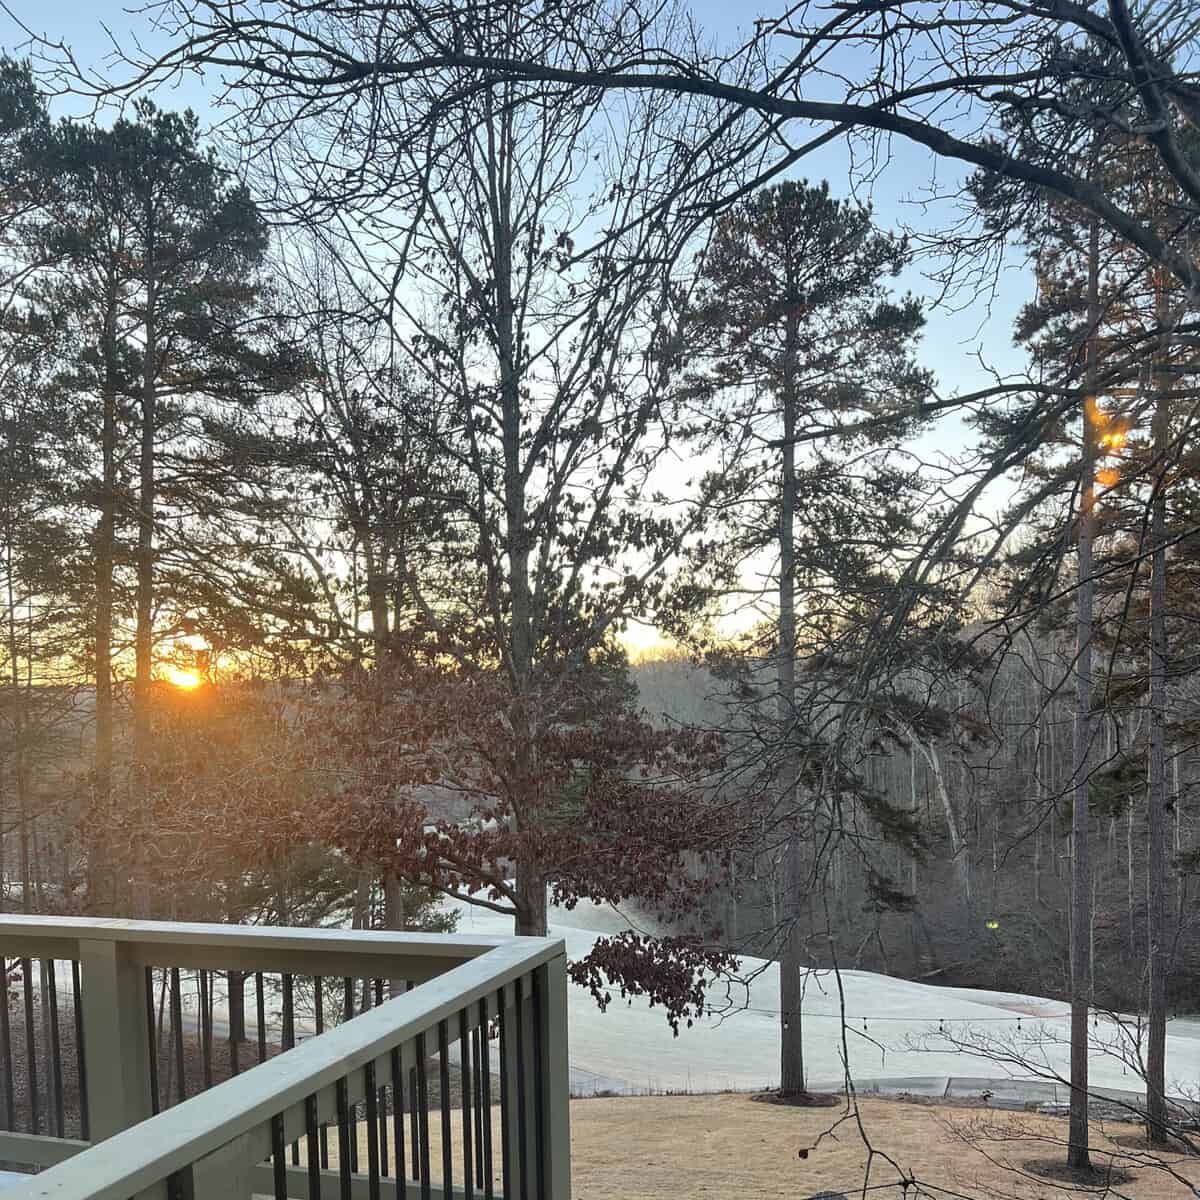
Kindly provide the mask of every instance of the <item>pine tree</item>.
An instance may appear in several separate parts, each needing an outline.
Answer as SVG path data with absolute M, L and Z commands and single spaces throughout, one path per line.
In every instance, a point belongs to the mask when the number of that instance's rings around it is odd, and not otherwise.
M 805 1091 L 802 1044 L 804 840 L 813 836 L 814 793 L 821 788 L 821 769 L 812 762 L 814 738 L 797 685 L 797 669 L 806 670 L 816 650 L 829 650 L 856 598 L 879 588 L 885 575 L 876 556 L 897 553 L 899 540 L 912 530 L 904 509 L 916 480 L 884 462 L 884 450 L 913 426 L 905 417 L 929 394 L 930 378 L 912 360 L 912 346 L 922 324 L 921 308 L 912 297 L 894 300 L 882 279 L 898 274 L 909 257 L 904 242 L 876 229 L 870 208 L 833 199 L 826 184 L 787 183 L 758 192 L 720 221 L 704 265 L 707 296 L 695 319 L 711 335 L 712 383 L 731 398 L 717 426 L 718 437 L 740 437 L 751 427 L 758 454 L 742 464 L 734 536 L 741 554 L 756 553 L 775 559 L 776 613 L 769 654 L 774 660 L 773 804 L 784 861 L 778 954 L 781 974 L 781 1090 L 786 1095 Z M 838 427 L 893 414 L 873 435 L 839 436 Z M 845 464 L 857 457 L 852 480 Z M 763 477 L 773 481 L 765 492 L 758 483 Z
M 73 393 L 94 424 L 100 462 L 90 498 L 98 514 L 93 538 L 96 711 L 94 806 L 102 814 L 114 802 L 114 679 L 120 660 L 125 596 L 130 596 L 134 668 L 132 762 L 144 767 L 151 753 L 149 732 L 157 622 L 185 620 L 197 559 L 188 553 L 205 518 L 204 491 L 222 485 L 199 469 L 208 423 L 219 419 L 222 408 L 250 404 L 272 372 L 272 357 L 258 348 L 256 271 L 266 250 L 266 229 L 247 192 L 201 147 L 195 115 L 164 113 L 143 100 L 132 119 L 122 118 L 107 129 L 66 120 L 46 131 L 38 152 L 37 206 L 27 219 L 28 238 L 47 267 L 36 295 L 42 309 L 72 324 L 80 353 L 63 369 L 63 390 Z M 92 904 L 103 907 L 118 901 L 102 837 L 98 837 Z M 165 552 L 172 561 L 169 587 L 163 586 Z M 122 582 L 127 563 L 133 582 Z

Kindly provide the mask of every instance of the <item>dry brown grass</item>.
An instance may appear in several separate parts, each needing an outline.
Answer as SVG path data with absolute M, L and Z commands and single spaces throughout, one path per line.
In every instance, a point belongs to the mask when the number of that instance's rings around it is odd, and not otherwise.
M 666 1097 L 627 1097 L 575 1100 L 571 1107 L 574 1200 L 714 1200 L 718 1197 L 777 1197 L 802 1200 L 824 1190 L 858 1196 L 871 1200 L 1063 1200 L 1075 1196 L 1153 1200 L 1200 1195 L 1200 1158 L 1150 1153 L 1139 1126 L 1117 1123 L 1092 1129 L 1093 1162 L 1100 1168 L 1111 1166 L 1128 1174 L 1129 1182 L 1110 1187 L 1075 1187 L 1059 1178 L 1040 1178 L 1030 1166 L 1039 1162 L 1054 1169 L 1065 1161 L 1066 1120 L 1021 1113 L 866 1098 L 860 1102 L 862 1129 L 846 1108 L 805 1108 L 755 1103 L 748 1094 Z M 433 1182 L 441 1180 L 440 1112 L 431 1111 L 429 1126 Z M 454 1179 L 461 1184 L 461 1109 L 451 1112 Z M 493 1138 L 499 1165 L 500 1112 L 492 1112 Z M 360 1171 L 366 1163 L 365 1127 L 359 1125 Z M 331 1161 L 336 1164 L 336 1133 L 331 1131 Z M 905 1191 L 901 1181 L 906 1177 L 918 1184 Z M 877 1154 L 872 1160 L 863 1133 Z
M 594 1099 L 574 1102 L 571 1108 L 574 1200 L 709 1200 L 714 1196 L 779 1197 L 800 1200 L 824 1189 L 861 1196 L 864 1180 L 874 1186 L 867 1197 L 913 1199 L 918 1195 L 1026 1200 L 1061 1200 L 1070 1194 L 1132 1197 L 1141 1200 L 1200 1195 L 1165 1171 L 1145 1165 L 1136 1127 L 1116 1124 L 1093 1132 L 1094 1162 L 1104 1165 L 1112 1154 L 1134 1176 L 1131 1183 L 1109 1190 L 1076 1192 L 1060 1183 L 1038 1179 L 1022 1169 L 1029 1160 L 1062 1158 L 1066 1121 L 1026 1114 L 929 1106 L 866 1098 L 860 1104 L 863 1126 L 875 1149 L 891 1156 L 900 1169 L 927 1186 L 925 1191 L 902 1190 L 896 1165 L 876 1157 L 867 1178 L 868 1150 L 853 1119 L 841 1122 L 845 1109 L 804 1109 L 754 1103 L 745 1095 L 708 1096 Z M 1163 1157 L 1181 1175 L 1200 1186 L 1200 1161 L 1173 1154 Z

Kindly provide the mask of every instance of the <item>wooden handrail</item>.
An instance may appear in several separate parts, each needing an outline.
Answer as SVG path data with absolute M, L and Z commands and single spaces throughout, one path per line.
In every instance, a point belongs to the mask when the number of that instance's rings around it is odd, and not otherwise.
M 100 940 L 134 944 L 145 948 L 153 946 L 185 948 L 202 946 L 234 951 L 249 950 L 360 954 L 369 956 L 414 955 L 465 961 L 513 940 L 502 936 L 415 933 L 367 930 L 322 929 L 96 918 L 0 914 L 0 952 L 16 957 L 51 957 L 41 953 L 40 946 L 61 947 L 64 943 Z
M 411 1048 L 412 1040 L 486 997 L 518 988 L 537 970 L 552 980 L 546 1028 L 555 1066 L 546 1062 L 552 1125 L 558 1133 L 558 1153 L 566 1156 L 566 1098 L 565 949 L 562 940 L 512 937 L 481 945 L 481 939 L 462 939 L 457 945 L 478 947 L 479 953 L 412 991 L 388 1001 L 259 1066 L 110 1137 L 65 1162 L 6 1191 L 5 1200 L 125 1200 L 144 1191 L 153 1196 L 168 1177 L 182 1171 L 221 1171 L 245 1172 L 270 1154 L 270 1121 L 283 1115 L 289 1142 L 303 1134 L 304 1101 L 316 1096 L 323 1121 L 332 1117 L 334 1088 L 348 1082 L 350 1104 L 364 1097 L 364 1069 L 370 1064 L 382 1072 L 395 1048 Z M 299 938 L 282 937 L 282 941 L 347 937 L 340 931 L 273 931 L 269 936 L 295 933 Z M 104 925 L 136 945 L 147 943 L 135 922 Z M 388 935 L 388 940 L 412 938 L 423 956 L 439 938 L 417 935 Z M 554 1166 L 550 1175 L 560 1181 L 552 1191 L 562 1196 L 569 1187 L 569 1174 Z M 195 927 L 233 934 L 227 945 L 252 933 L 221 926 Z M 101 929 L 89 923 L 93 939 L 104 939 Z M 352 935 L 356 943 L 376 935 Z

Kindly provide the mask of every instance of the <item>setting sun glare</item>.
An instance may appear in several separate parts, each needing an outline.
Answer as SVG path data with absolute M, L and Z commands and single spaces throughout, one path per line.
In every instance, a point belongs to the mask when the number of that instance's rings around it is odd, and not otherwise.
M 199 675 L 193 671 L 185 670 L 172 666 L 166 666 L 164 670 L 164 675 L 168 682 L 184 690 L 191 690 L 197 688 L 202 681 Z

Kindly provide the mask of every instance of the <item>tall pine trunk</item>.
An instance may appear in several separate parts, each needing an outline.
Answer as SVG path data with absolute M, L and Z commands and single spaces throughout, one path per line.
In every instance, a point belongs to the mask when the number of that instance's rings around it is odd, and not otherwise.
M 135 664 L 133 731 L 134 761 L 139 772 L 144 772 L 150 757 L 150 713 L 153 637 L 154 570 L 154 535 L 156 492 L 155 448 L 157 417 L 157 337 L 154 282 L 152 278 L 147 288 L 144 328 L 144 356 L 141 387 L 142 418 L 140 443 L 136 597 Z
M 1148 848 L 1147 871 L 1148 1034 L 1146 1065 L 1147 1101 L 1147 1135 L 1150 1141 L 1161 1145 L 1167 1142 L 1165 1083 L 1166 989 L 1169 966 L 1166 924 L 1167 857 L 1166 838 L 1167 775 L 1165 749 L 1165 726 L 1167 718 L 1167 626 L 1166 492 L 1170 426 L 1168 352 L 1166 332 L 1161 332 L 1155 384 L 1156 398 L 1152 437 L 1153 485 L 1150 526 L 1151 556 L 1149 664 L 1149 735 L 1147 813 Z M 1156 315 L 1162 331 L 1168 318 L 1161 278 L 1156 285 Z
M 781 906 L 782 938 L 779 962 L 781 995 L 781 1095 L 792 1095 L 805 1092 L 802 1026 L 802 944 L 800 924 L 801 850 L 798 805 L 799 764 L 797 760 L 795 660 L 795 522 L 797 497 L 794 438 L 796 427 L 795 363 L 797 331 L 795 318 L 787 319 L 783 396 L 783 452 L 779 537 L 779 604 L 777 638 L 777 713 L 781 755 L 780 796 L 786 840 L 784 852 Z
M 95 608 L 94 619 L 95 729 L 93 801 L 88 844 L 88 909 L 94 916 L 114 910 L 114 877 L 108 833 L 113 780 L 114 734 L 112 660 L 113 612 L 113 581 L 116 541 L 117 473 L 117 402 L 119 379 L 116 338 L 117 296 L 111 284 L 106 292 L 101 351 L 103 365 L 101 451 L 102 468 L 99 498 L 99 513 L 94 540 Z
M 1092 732 L 1091 689 L 1094 594 L 1093 557 L 1096 452 L 1097 448 L 1097 329 L 1099 322 L 1099 225 L 1094 220 L 1090 228 L 1088 258 L 1088 333 L 1082 437 L 1080 498 L 1077 542 L 1077 608 L 1075 669 L 1076 703 L 1072 770 L 1073 804 L 1071 835 L 1072 861 L 1070 927 L 1071 1007 L 1070 1061 L 1071 1077 L 1068 1165 L 1081 1171 L 1090 1168 L 1088 1116 L 1088 1026 L 1091 995 L 1091 890 L 1089 798 L 1089 767 Z
M 8 651 L 11 671 L 13 747 L 12 751 L 13 773 L 18 824 L 19 859 L 21 879 L 22 912 L 29 914 L 33 910 L 30 847 L 32 814 L 30 800 L 30 774 L 28 758 L 27 731 L 25 706 L 28 699 L 28 692 L 23 698 L 20 667 L 20 649 L 16 613 L 16 599 L 13 576 L 14 566 L 11 534 L 7 541 L 7 617 Z

